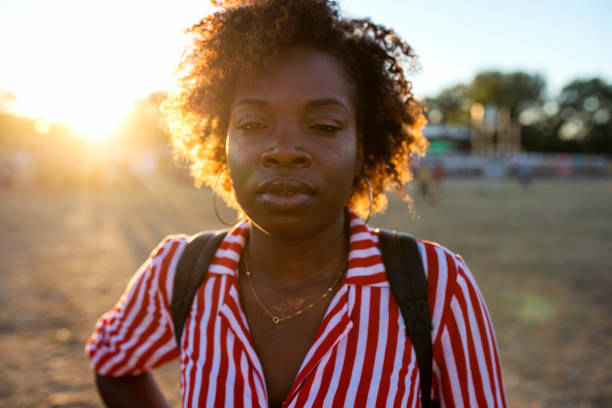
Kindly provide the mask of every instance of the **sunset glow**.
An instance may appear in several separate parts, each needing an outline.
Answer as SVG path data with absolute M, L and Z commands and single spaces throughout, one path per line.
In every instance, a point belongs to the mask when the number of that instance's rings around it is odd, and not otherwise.
M 141 0 L 95 2 L 90 0 L 3 0 L 0 4 L 0 91 L 6 91 L 15 96 L 14 101 L 3 101 L 0 94 L 0 105 L 18 114 L 66 124 L 92 139 L 100 139 L 114 130 L 131 108 L 134 101 L 156 91 L 169 89 L 172 84 L 172 73 L 184 43 L 183 30 L 215 10 L 208 0 L 180 0 L 176 2 L 153 2 Z M 469 20 L 455 18 L 465 14 L 465 5 L 445 0 L 434 9 L 422 3 L 381 0 L 373 7 L 372 2 L 363 0 L 340 1 L 350 15 L 358 17 L 371 16 L 373 20 L 394 27 L 416 49 L 423 71 L 411 77 L 417 97 L 433 95 L 443 88 L 466 80 L 481 69 L 513 70 L 517 67 L 545 74 L 552 94 L 572 78 L 591 75 L 612 76 L 610 54 L 607 50 L 610 27 L 607 20 L 611 5 L 602 1 L 598 6 L 576 8 L 572 3 L 544 2 L 492 3 L 479 0 L 470 3 Z M 475 44 L 479 47 L 456 47 L 456 44 Z M 518 31 L 509 30 L 516 25 L 523 27 Z M 431 34 L 432 25 L 436 27 L 436 35 Z M 502 15 L 505 24 L 497 24 Z M 551 44 L 565 44 L 560 49 Z
M 182 30 L 196 19 L 210 12 L 211 6 L 203 1 L 176 11 L 156 10 L 147 3 L 140 1 L 121 2 L 114 0 L 102 3 L 70 0 L 59 0 L 54 2 L 38 2 L 22 3 L 9 9 L 0 19 L 0 38 L 11 39 L 2 43 L 3 65 L 0 69 L 0 86 L 16 96 L 8 106 L 10 110 L 18 114 L 67 125 L 90 140 L 100 140 L 112 133 L 131 109 L 135 100 L 156 90 L 168 88 L 172 80 L 172 73 L 184 42 Z M 165 14 L 168 18 L 166 26 L 160 27 L 160 16 Z M 140 18 L 155 11 L 155 18 Z
M 76 86 L 71 87 L 57 88 L 54 83 L 48 82 L 46 89 L 37 89 L 30 92 L 22 91 L 19 98 L 12 107 L 15 112 L 40 119 L 36 121 L 36 130 L 40 133 L 48 133 L 48 122 L 59 122 L 67 125 L 90 140 L 100 140 L 112 133 L 129 111 L 136 96 L 128 93 L 122 94 L 109 94 L 103 89 L 92 87 L 88 89 L 80 89 Z

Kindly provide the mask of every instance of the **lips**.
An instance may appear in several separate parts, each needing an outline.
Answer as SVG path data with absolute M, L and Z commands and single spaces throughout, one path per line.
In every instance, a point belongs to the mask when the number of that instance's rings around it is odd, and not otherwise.
M 258 186 L 256 192 L 258 201 L 267 207 L 273 209 L 285 211 L 298 209 L 308 204 L 312 199 L 316 193 L 314 187 L 309 183 L 301 179 L 284 177 L 267 179 Z
M 266 193 L 270 193 L 289 194 L 293 193 L 314 194 L 316 190 L 308 183 L 300 179 L 284 177 L 275 178 L 269 179 L 261 183 L 257 188 L 257 194 Z

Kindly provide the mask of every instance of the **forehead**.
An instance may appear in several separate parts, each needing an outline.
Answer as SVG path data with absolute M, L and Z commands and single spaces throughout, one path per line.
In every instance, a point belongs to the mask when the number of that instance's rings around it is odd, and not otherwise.
M 353 92 L 348 76 L 338 61 L 330 54 L 320 51 L 298 47 L 294 47 L 273 58 L 269 59 L 264 62 L 262 71 L 247 80 L 243 80 L 236 88 L 234 102 L 243 98 L 261 99 L 270 102 L 288 103 L 330 98 L 337 99 L 352 107 Z

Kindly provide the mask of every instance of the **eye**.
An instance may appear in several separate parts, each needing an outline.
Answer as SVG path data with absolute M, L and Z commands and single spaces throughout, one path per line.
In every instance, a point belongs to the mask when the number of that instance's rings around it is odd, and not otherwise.
M 259 122 L 249 121 L 247 122 L 241 123 L 238 125 L 238 129 L 246 131 L 250 131 L 259 130 L 267 128 L 267 125 L 264 124 Z
M 264 129 L 268 127 L 266 123 L 259 119 L 255 118 L 251 116 L 243 116 L 238 119 L 236 127 L 241 130 L 246 131 L 254 131 Z
M 333 119 L 329 119 L 321 122 L 317 122 L 309 126 L 310 129 L 318 132 L 327 133 L 334 133 L 340 131 L 343 127 Z
M 324 123 L 320 123 L 309 127 L 313 130 L 316 130 L 321 132 L 334 133 L 342 129 L 340 126 L 335 125 L 331 125 Z

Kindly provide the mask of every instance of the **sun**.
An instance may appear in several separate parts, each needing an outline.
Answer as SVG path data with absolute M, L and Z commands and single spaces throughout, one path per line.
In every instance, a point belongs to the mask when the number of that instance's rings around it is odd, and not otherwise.
M 1 64 L 0 71 L 4 80 L 11 78 L 9 83 L 0 85 L 15 95 L 17 99 L 11 103 L 10 110 L 17 114 L 37 119 L 42 118 L 50 122 L 65 124 L 87 139 L 93 141 L 100 141 L 111 135 L 133 106 L 135 100 L 157 89 L 159 83 L 160 73 L 154 68 L 160 65 L 155 58 L 164 58 L 154 50 L 138 51 L 143 39 L 133 34 L 140 32 L 134 27 L 132 18 L 126 18 L 126 24 L 109 29 L 108 22 L 116 20 L 116 10 L 111 7 L 101 7 L 100 12 L 110 13 L 102 16 L 96 12 L 94 20 L 87 17 L 92 13 L 89 2 L 70 1 L 70 12 L 65 13 L 69 18 L 57 10 L 54 2 L 40 2 L 40 10 L 33 14 L 30 8 L 19 9 L 8 22 L 10 29 L 0 26 L 0 34 L 16 40 L 8 42 L 3 54 L 11 64 Z M 83 18 L 76 18 L 79 12 L 83 13 Z M 26 27 L 36 27 L 35 31 Z
M 81 105 L 65 102 L 62 122 L 72 128 L 78 133 L 90 141 L 101 141 L 113 133 L 131 109 L 133 102 L 133 98 L 124 95 L 122 100 L 120 96 L 115 99 L 111 98 L 95 98 L 83 101 Z
M 90 87 L 86 93 L 78 84 L 58 90 L 50 83 L 46 89 L 36 89 L 31 93 L 26 90 L 22 91 L 18 98 L 13 105 L 13 110 L 21 114 L 35 118 L 44 119 L 37 122 L 44 134 L 44 122 L 50 122 L 61 123 L 71 128 L 80 135 L 90 141 L 102 141 L 113 133 L 132 108 L 136 97 L 128 93 L 122 94 L 116 92 L 112 93 L 95 87 Z
M 178 6 L 167 2 L 128 1 L 112 0 L 104 3 L 74 0 L 48 1 L 35 0 L 31 1 L 8 1 L 6 6 L 0 1 L 0 38 L 11 39 L 1 44 L 2 58 L 0 65 L 0 89 L 9 91 L 17 97 L 8 109 L 15 114 L 68 125 L 89 140 L 102 141 L 113 132 L 133 107 L 135 101 L 153 92 L 170 88 L 173 83 L 172 74 L 187 40 L 182 31 L 196 19 L 214 11 L 214 6 L 206 1 L 187 0 Z M 45 131 L 46 125 L 40 122 L 38 131 Z M 146 10 L 147 18 L 142 17 Z

